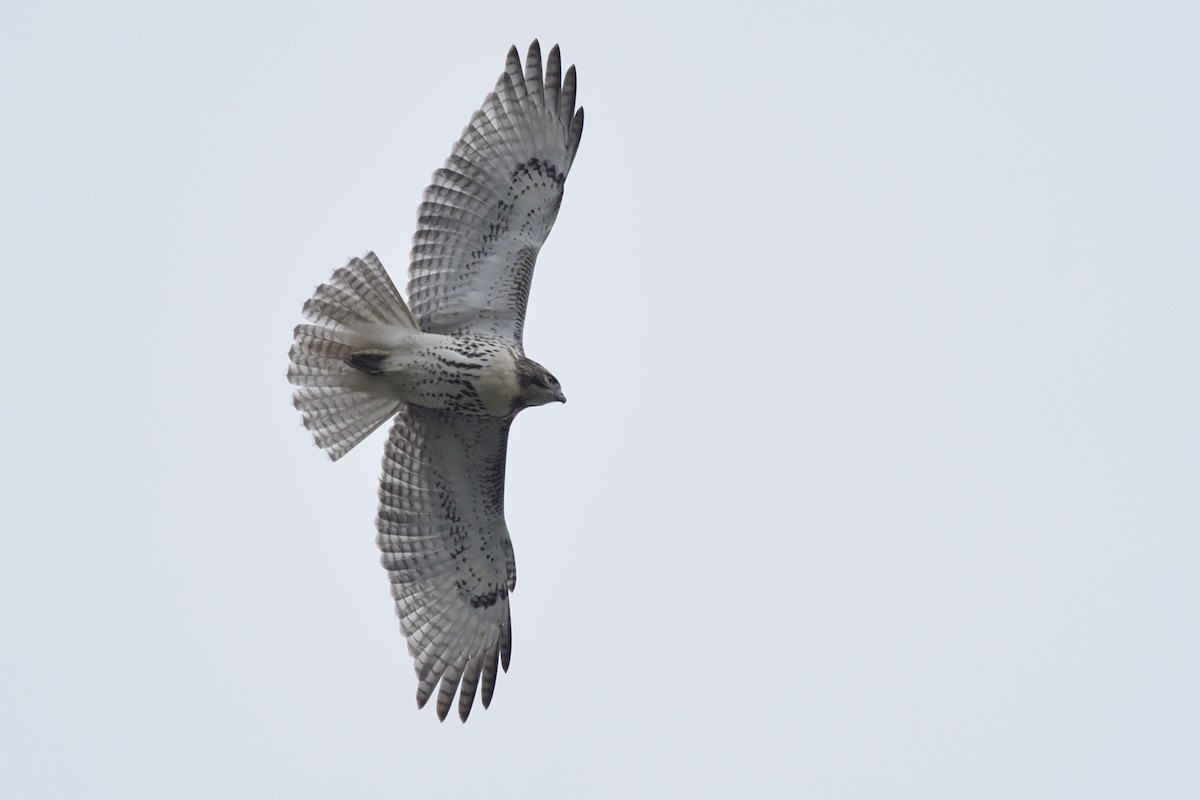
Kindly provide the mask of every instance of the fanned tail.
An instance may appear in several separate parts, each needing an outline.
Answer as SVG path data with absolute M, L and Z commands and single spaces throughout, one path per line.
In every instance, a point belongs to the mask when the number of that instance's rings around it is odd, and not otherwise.
M 299 388 L 294 392 L 294 406 L 301 412 L 304 426 L 312 433 L 316 442 L 334 461 L 340 458 L 396 413 L 403 402 L 379 390 L 379 383 L 349 360 L 353 352 L 387 347 L 420 329 L 375 253 L 368 253 L 334 272 L 328 283 L 322 284 L 302 308 L 306 322 L 295 327 L 288 374 L 289 381 Z

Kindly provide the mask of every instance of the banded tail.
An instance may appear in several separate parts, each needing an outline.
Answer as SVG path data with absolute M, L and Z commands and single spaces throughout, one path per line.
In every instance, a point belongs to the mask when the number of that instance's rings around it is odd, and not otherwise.
M 287 379 L 298 388 L 292 398 L 315 442 L 336 461 L 398 412 L 403 402 L 381 390 L 380 384 L 354 360 L 372 351 L 385 351 L 420 328 L 375 253 L 367 253 L 362 259 L 354 258 L 332 275 L 302 307 L 306 322 L 295 327 Z

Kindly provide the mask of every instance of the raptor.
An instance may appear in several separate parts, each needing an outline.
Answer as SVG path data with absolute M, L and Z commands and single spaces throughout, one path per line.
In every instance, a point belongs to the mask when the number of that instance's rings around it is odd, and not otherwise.
M 438 719 L 445 719 L 457 693 L 459 718 L 467 720 L 478 691 L 484 708 L 491 702 L 499 668 L 509 669 L 512 638 L 510 596 L 517 579 L 512 544 L 503 512 L 507 440 L 513 418 L 523 409 L 565 399 L 561 385 L 546 368 L 524 356 L 522 333 L 535 259 L 555 220 L 583 129 L 584 109 L 576 109 L 576 69 L 562 70 L 559 48 L 553 47 L 544 63 L 535 39 L 523 63 L 515 47 L 508 52 L 505 70 L 424 192 L 411 251 L 406 303 L 373 252 L 335 271 L 303 306 L 305 322 L 295 327 L 287 378 L 295 385 L 294 404 L 317 444 L 335 461 L 390 419 L 379 493 L 377 541 L 417 677 L 417 705 L 422 708 L 436 691 Z

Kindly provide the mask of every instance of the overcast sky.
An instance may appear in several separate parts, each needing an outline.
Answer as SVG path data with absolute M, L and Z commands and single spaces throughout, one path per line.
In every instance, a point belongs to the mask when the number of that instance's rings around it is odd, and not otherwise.
M 3 554 L 0 558 L 0 795 L 13 798 L 422 797 L 1194 798 L 1200 795 L 1200 55 L 1196 3 L 606 3 L 571 12 L 566 3 L 209 3 L 8 3 L 0 13 L 0 246 L 5 303 Z M 313 445 L 291 405 L 285 358 L 303 300 L 347 258 L 374 249 L 402 286 L 420 192 L 502 69 L 506 49 L 537 37 L 577 66 L 587 125 L 556 226 L 539 260 L 526 329 L 526 351 L 560 377 L 572 402 L 523 413 L 510 440 L 507 508 L 521 579 L 513 598 L 514 656 L 490 707 L 463 725 L 414 708 L 415 681 L 373 538 L 382 432 L 334 465 Z

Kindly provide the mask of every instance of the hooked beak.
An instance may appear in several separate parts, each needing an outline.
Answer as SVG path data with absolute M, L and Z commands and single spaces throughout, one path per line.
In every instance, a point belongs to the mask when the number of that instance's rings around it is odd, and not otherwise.
M 565 404 L 566 400 L 565 396 L 560 389 L 555 394 L 555 400 L 561 403 Z

